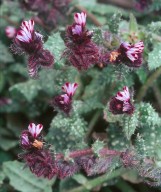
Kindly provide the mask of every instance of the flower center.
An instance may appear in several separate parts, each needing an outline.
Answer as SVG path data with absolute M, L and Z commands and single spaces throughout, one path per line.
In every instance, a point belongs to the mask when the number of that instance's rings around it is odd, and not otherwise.
M 121 104 L 117 104 L 117 106 L 116 106 L 118 110 L 122 108 L 122 105 Z
M 109 61 L 112 62 L 116 61 L 117 57 L 121 54 L 120 53 L 116 51 L 112 51 L 110 54 L 110 56 Z
M 39 141 L 35 139 L 32 145 L 36 148 L 41 149 L 43 146 L 43 142 Z

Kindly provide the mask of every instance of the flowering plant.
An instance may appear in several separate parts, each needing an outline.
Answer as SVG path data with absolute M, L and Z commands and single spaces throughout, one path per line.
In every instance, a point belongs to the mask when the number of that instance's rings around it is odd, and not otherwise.
M 125 8 L 124 12 L 121 8 L 112 7 L 104 1 L 91 0 L 89 4 L 85 1 L 77 2 L 69 0 L 52 0 L 14 1 L 2 1 L 2 39 L 0 43 L 1 48 L 0 83 L 0 113 L 2 118 L 0 122 L 0 156 L 2 160 L 0 167 L 0 183 L 3 191 L 30 191 L 34 192 L 41 191 L 71 192 L 92 191 L 110 191 L 114 189 L 118 191 L 143 191 L 140 186 L 145 186 L 148 192 L 160 190 L 161 180 L 161 105 L 160 80 L 161 68 L 160 57 L 161 43 L 159 13 L 161 8 L 161 4 L 154 0 L 148 1 L 133 1 L 130 14 Z M 121 6 L 127 8 L 126 0 Z

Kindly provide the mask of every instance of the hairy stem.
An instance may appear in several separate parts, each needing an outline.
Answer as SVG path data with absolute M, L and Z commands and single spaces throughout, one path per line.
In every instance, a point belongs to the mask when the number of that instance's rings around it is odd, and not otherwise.
M 136 98 L 137 102 L 140 102 L 142 100 L 146 93 L 149 87 L 151 87 L 156 79 L 161 75 L 161 67 L 159 67 L 156 71 L 151 74 L 145 83 L 140 89 L 138 94 Z
M 69 154 L 69 158 L 75 158 L 83 156 L 92 155 L 94 155 L 94 152 L 92 148 L 88 148 L 90 149 L 84 149 L 70 152 Z M 115 155 L 120 155 L 121 153 L 121 152 L 113 150 L 109 150 L 108 148 L 105 148 L 101 149 L 99 153 L 100 155 L 100 156 Z M 60 153 L 58 154 L 56 154 L 56 160 L 63 159 L 64 157 L 64 155 Z
M 118 169 L 108 174 L 106 174 L 102 176 L 96 178 L 86 182 L 85 184 L 84 182 L 84 185 L 71 190 L 65 191 L 63 192 L 84 192 L 84 191 L 93 189 L 94 187 L 98 187 L 97 186 L 102 184 L 107 181 L 115 178 L 125 173 L 126 171 L 126 169 L 120 168 L 122 169 Z

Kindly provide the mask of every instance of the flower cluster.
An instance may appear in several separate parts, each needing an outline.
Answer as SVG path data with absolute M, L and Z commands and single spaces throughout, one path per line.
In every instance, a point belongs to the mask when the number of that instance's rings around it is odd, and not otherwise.
M 17 32 L 17 29 L 15 27 L 11 26 L 7 26 L 5 29 L 6 36 L 11 39 L 14 38 Z
M 136 68 L 141 66 L 142 62 L 142 54 L 144 49 L 144 45 L 142 41 L 141 41 L 137 43 L 132 45 L 126 42 L 124 42 L 120 45 L 119 49 L 114 51 L 110 52 L 109 57 L 109 62 L 114 63 L 122 63 L 130 67 Z
M 62 154 L 61 153 L 53 155 L 52 157 L 52 152 L 49 146 L 45 142 L 42 135 L 41 134 L 43 127 L 41 124 L 35 125 L 34 123 L 30 123 L 28 127 L 28 130 L 24 130 L 21 135 L 20 140 L 20 145 L 24 152 L 20 154 L 19 153 L 19 158 L 23 159 L 25 161 L 26 165 L 30 169 L 32 173 L 39 177 L 41 176 L 46 178 L 51 179 L 55 176 L 58 176 L 58 178 L 63 179 L 71 176 L 75 173 L 81 170 L 84 170 L 87 174 L 88 175 L 95 175 L 95 171 L 96 167 L 100 167 L 101 169 L 96 173 L 101 174 L 105 172 L 106 172 L 112 159 L 116 156 L 120 156 L 120 152 L 104 149 L 100 154 L 104 157 L 99 160 L 94 154 L 93 150 L 91 149 L 86 149 L 74 151 L 69 153 L 68 157 L 66 157 Z M 110 159 L 108 155 L 108 154 L 111 154 Z
M 63 24 L 66 19 L 66 14 L 69 8 L 68 7 L 70 6 L 68 6 L 71 0 L 33 0 L 22 0 L 21 5 L 21 6 L 23 9 L 35 12 L 37 12 L 36 17 L 35 15 L 34 19 L 38 24 L 43 26 L 46 30 L 50 31 L 57 27 L 57 24 L 61 22 Z
M 28 127 L 28 128 L 27 132 L 26 130 L 22 132 L 21 137 L 21 147 L 24 149 L 32 149 L 34 150 L 36 148 L 41 149 L 43 146 L 43 142 L 41 136 L 40 138 L 40 134 L 43 128 L 43 125 L 41 124 L 35 125 L 34 123 L 30 123 Z
M 20 140 L 20 145 L 22 148 L 24 152 L 18 156 L 25 161 L 27 166 L 30 168 L 31 172 L 38 176 L 38 177 L 42 176 L 46 178 L 51 179 L 54 175 L 52 167 L 54 166 L 53 158 L 50 151 L 48 147 L 44 145 L 44 141 L 42 136 L 41 134 L 42 128 L 43 130 L 43 125 L 40 124 L 36 125 L 34 123 L 30 123 L 28 127 L 28 130 L 24 130 L 21 135 Z
M 98 53 L 98 49 L 97 45 L 94 42 L 93 43 L 91 37 L 92 39 L 93 32 L 86 29 L 86 13 L 82 12 L 83 13 L 76 13 L 74 16 L 74 20 L 75 22 L 71 25 L 67 27 L 66 32 L 66 41 L 65 43 L 66 47 L 67 47 L 64 55 L 68 57 L 69 62 L 71 62 L 73 66 L 80 70 L 84 69 L 85 70 L 89 68 L 92 65 L 98 62 L 99 55 Z
M 56 96 L 52 99 L 51 104 L 52 106 L 57 108 L 59 109 L 68 115 L 70 112 L 72 108 L 72 97 L 73 97 L 78 86 L 78 84 L 76 83 L 70 83 L 68 82 L 63 85 L 65 86 L 62 86 L 62 89 L 65 94 L 60 95 Z
M 49 51 L 44 49 L 43 46 L 43 36 L 39 33 L 34 30 L 34 21 L 32 20 L 28 20 L 30 21 L 23 21 L 19 30 L 18 30 L 16 35 L 13 41 L 13 43 L 11 47 L 14 53 L 20 54 L 24 53 L 28 54 L 28 67 L 29 75 L 32 77 L 36 77 L 38 72 L 38 68 L 41 67 L 51 68 L 53 66 L 54 62 L 54 58 Z
M 134 110 L 134 107 L 131 101 L 129 90 L 127 86 L 125 86 L 124 88 L 123 86 L 123 91 L 119 91 L 116 96 L 112 97 L 112 98 L 109 103 L 109 108 L 110 112 L 112 112 L 114 114 L 121 114 L 125 113 L 129 114 L 133 114 Z

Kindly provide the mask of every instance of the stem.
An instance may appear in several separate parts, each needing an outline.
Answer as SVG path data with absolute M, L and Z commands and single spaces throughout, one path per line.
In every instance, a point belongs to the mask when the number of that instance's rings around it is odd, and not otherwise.
M 89 148 L 90 149 L 84 149 L 70 152 L 69 154 L 69 158 L 75 158 L 83 156 L 92 155 L 94 155 L 94 153 L 93 149 Z M 100 156 L 115 155 L 120 155 L 121 153 L 121 152 L 113 150 L 109 150 L 108 148 L 105 148 L 101 149 L 99 153 L 100 155 Z M 63 159 L 64 157 L 64 155 L 60 153 L 58 154 L 56 154 L 56 160 Z
M 84 185 L 85 186 L 81 186 L 71 190 L 65 191 L 63 192 L 82 192 L 88 190 L 86 189 L 90 190 L 97 186 L 102 184 L 107 181 L 115 178 L 125 173 L 126 171 L 126 169 L 121 169 L 123 168 L 119 169 L 118 169 L 114 171 L 113 172 L 108 174 L 108 175 L 106 174 L 102 176 L 96 178 L 86 182 Z
M 134 8 L 134 5 L 132 0 L 127 0 L 129 1 L 125 0 L 98 0 L 99 3 L 110 4 L 122 7 L 127 9 L 131 9 Z
M 100 150 L 99 153 L 101 156 L 112 155 L 121 155 L 122 152 L 113 150 L 110 150 L 106 148 L 104 148 Z
M 96 123 L 98 120 L 102 112 L 103 111 L 97 111 L 94 115 L 89 124 L 88 129 L 87 135 L 85 140 L 87 140 L 90 136 Z
M 159 87 L 158 88 L 157 84 L 154 84 L 153 88 L 154 94 L 157 100 L 158 104 L 158 106 L 161 112 L 161 95 Z
M 74 151 L 69 153 L 69 158 L 74 158 L 82 156 L 90 155 L 94 154 L 92 149 L 82 149 L 84 150 L 80 150 Z M 56 160 L 61 159 L 65 158 L 64 157 L 64 155 L 62 154 L 56 154 Z
M 87 10 L 83 7 L 79 5 L 75 5 L 75 8 L 81 11 L 86 12 L 87 15 L 97 27 L 103 26 L 102 25 L 93 14 L 88 12 L 88 10 Z
M 138 94 L 136 98 L 137 102 L 140 102 L 142 100 L 146 93 L 149 87 L 151 87 L 156 79 L 161 75 L 161 67 L 159 67 L 155 72 L 151 74 L 149 78 L 148 78 L 146 82 L 140 89 Z
M 10 24 L 14 26 L 18 26 L 20 25 L 16 22 L 11 20 L 10 19 L 9 17 L 4 15 L 0 15 L 0 19 L 1 18 L 5 20 Z

